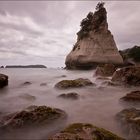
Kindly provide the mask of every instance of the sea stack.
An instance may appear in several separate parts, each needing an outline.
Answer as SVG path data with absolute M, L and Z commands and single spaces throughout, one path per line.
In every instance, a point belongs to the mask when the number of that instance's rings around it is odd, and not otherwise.
M 96 67 L 99 64 L 107 64 L 122 65 L 123 63 L 123 59 L 120 54 L 118 50 L 113 36 L 109 30 L 108 31 L 107 14 L 105 7 L 104 9 L 104 4 L 103 2 L 99 2 L 96 7 L 96 12 L 95 10 L 94 14 L 91 12 L 89 12 L 86 18 L 81 21 L 81 28 L 79 32 L 77 34 L 77 41 L 73 47 L 72 51 L 67 55 L 65 63 L 67 69 L 87 69 Z

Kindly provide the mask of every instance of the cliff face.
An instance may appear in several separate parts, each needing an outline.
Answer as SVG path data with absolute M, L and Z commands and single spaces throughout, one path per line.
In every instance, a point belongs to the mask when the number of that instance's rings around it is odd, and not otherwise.
M 93 67 L 97 65 L 98 64 L 110 63 L 118 65 L 123 64 L 123 60 L 117 49 L 116 44 L 114 40 L 113 36 L 109 30 L 108 31 L 107 14 L 105 7 L 104 9 L 103 3 L 99 3 L 96 8 L 96 10 L 94 14 L 91 12 L 88 14 L 86 18 L 82 20 L 81 24 L 81 28 L 79 32 L 77 34 L 77 41 L 74 46 L 71 52 L 67 55 L 65 63 L 67 68 L 70 69 L 85 69 Z

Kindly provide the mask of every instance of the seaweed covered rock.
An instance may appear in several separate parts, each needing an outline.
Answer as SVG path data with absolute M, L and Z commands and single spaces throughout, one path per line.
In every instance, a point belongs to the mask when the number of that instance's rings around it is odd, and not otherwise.
M 2 88 L 8 85 L 8 76 L 3 74 L 0 74 L 0 88 Z
M 100 65 L 96 68 L 95 75 L 98 76 L 98 75 L 101 76 L 112 76 L 116 69 L 115 65 L 111 64 L 103 64 L 105 65 Z
M 124 140 L 124 139 L 102 128 L 99 128 L 90 124 L 79 123 L 75 123 L 70 125 L 69 126 L 59 133 L 55 135 L 48 139 L 51 140 L 67 140 L 65 139 L 70 140 Z
M 140 91 L 133 91 L 127 94 L 123 97 L 121 99 L 125 101 L 135 101 L 140 102 Z
M 112 77 L 112 81 L 116 82 L 120 82 L 127 85 L 139 86 L 140 84 L 140 67 L 132 66 L 127 66 L 129 67 L 125 67 L 115 71 L 115 72 Z
M 65 94 L 65 93 L 58 96 L 60 98 L 69 99 L 73 100 L 77 100 L 79 97 L 79 95 L 77 93 L 73 92 L 69 93 Z
M 72 88 L 76 88 L 81 87 L 94 85 L 89 79 L 77 78 L 79 79 L 71 80 L 63 80 L 59 82 L 55 85 L 56 88 L 63 89 Z
M 135 140 L 139 140 L 140 136 L 140 110 L 133 108 L 129 108 L 131 109 L 125 109 L 121 111 L 117 114 L 117 119 L 121 122 L 122 126 L 127 134 L 129 134 L 129 138 Z
M 21 111 L 13 113 L 3 117 L 0 122 L 1 126 L 0 125 L 0 130 L 4 129 L 8 129 L 9 130 L 21 128 L 25 127 L 29 127 L 43 125 L 51 123 L 56 120 L 61 119 L 66 117 L 66 113 L 63 111 L 59 109 L 49 107 L 45 106 L 29 106 L 29 107 Z
M 123 60 L 118 50 L 112 34 L 111 33 L 108 29 L 107 17 L 107 13 L 105 8 L 104 7 L 104 3 L 100 2 L 102 3 L 98 3 L 95 13 L 89 12 L 89 13 L 86 18 L 81 21 L 81 28 L 79 32 L 77 34 L 77 41 L 73 47 L 72 51 L 67 55 L 65 63 L 67 69 L 89 69 L 95 67 L 99 64 L 103 64 L 110 63 L 115 65 L 119 65 L 123 64 Z

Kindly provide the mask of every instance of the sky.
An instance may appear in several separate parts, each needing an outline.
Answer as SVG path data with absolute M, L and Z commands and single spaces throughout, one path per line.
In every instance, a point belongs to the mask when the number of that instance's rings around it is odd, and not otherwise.
M 0 65 L 15 65 L 42 64 L 48 67 L 64 67 L 65 59 L 66 55 L 71 51 L 77 39 L 76 33 L 80 30 L 80 23 L 82 19 L 86 17 L 86 16 L 90 11 L 94 12 L 96 5 L 99 1 L 29 1 L 25 1 L 0 1 Z M 107 11 L 107 15 L 109 27 L 109 29 L 113 35 L 117 45 L 118 49 L 124 49 L 133 47 L 135 45 L 140 45 L 140 1 L 105 1 L 105 7 Z

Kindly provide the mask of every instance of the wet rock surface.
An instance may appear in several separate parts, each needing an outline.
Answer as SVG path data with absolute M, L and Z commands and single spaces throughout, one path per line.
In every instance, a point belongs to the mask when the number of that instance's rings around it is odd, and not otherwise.
M 96 68 L 95 75 L 98 76 L 104 76 L 109 77 L 107 76 L 112 76 L 113 74 L 116 70 L 116 69 L 115 65 L 111 64 L 103 64 L 105 65 L 100 65 Z
M 132 66 L 128 66 L 130 67 L 125 67 L 115 71 L 115 72 L 112 77 L 112 81 L 116 82 L 120 82 L 127 85 L 138 86 L 140 85 L 140 67 Z
M 79 96 L 77 93 L 73 92 L 69 93 L 66 93 L 65 95 L 65 93 L 58 96 L 60 98 L 67 99 L 76 100 L 80 97 Z
M 8 76 L 3 74 L 0 74 L 0 88 L 2 88 L 8 85 Z
M 55 135 L 48 139 L 51 140 L 61 140 L 59 139 L 64 140 L 124 140 L 124 139 L 106 130 L 102 128 L 99 128 L 90 124 L 79 123 L 75 123 L 70 125 L 69 126 L 59 133 Z
M 0 127 L 1 132 L 3 130 L 9 130 L 22 128 L 29 127 L 44 125 L 51 123 L 56 120 L 63 119 L 67 118 L 66 117 L 66 113 L 62 110 L 45 106 L 38 106 L 32 105 L 34 106 L 29 106 L 29 107 L 21 111 L 10 114 L 3 117 L 0 122 L 1 126 Z
M 135 101 L 140 102 L 140 91 L 133 91 L 127 94 L 123 97 L 121 99 L 125 101 Z
M 119 120 L 122 126 L 123 129 L 124 127 L 124 131 L 128 134 L 130 139 L 133 140 L 139 140 L 140 138 L 140 110 L 138 109 L 132 108 L 128 108 L 130 109 L 125 109 L 118 113 L 116 116 L 118 120 L 118 122 Z
M 89 79 L 77 78 L 79 79 L 71 80 L 63 80 L 59 82 L 55 85 L 55 87 L 60 89 L 75 88 L 82 87 L 94 85 Z

